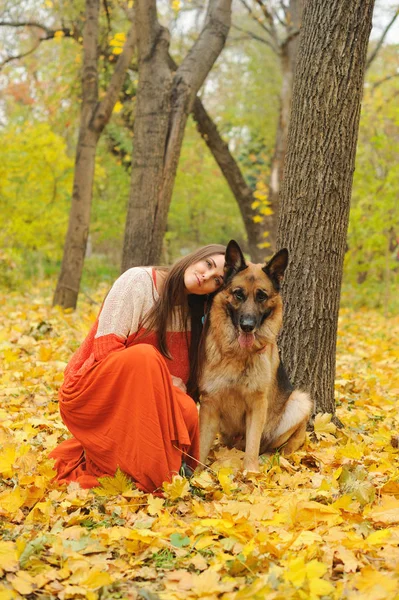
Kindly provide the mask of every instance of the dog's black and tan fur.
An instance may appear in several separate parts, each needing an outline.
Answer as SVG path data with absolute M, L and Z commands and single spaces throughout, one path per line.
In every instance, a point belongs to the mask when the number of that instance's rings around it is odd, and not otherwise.
M 284 249 L 277 253 L 266 265 L 246 263 L 238 244 L 233 239 L 226 249 L 225 286 L 214 298 L 208 318 L 205 346 L 205 364 L 200 380 L 201 399 L 200 418 L 200 463 L 204 464 L 217 433 L 221 433 L 223 442 L 230 447 L 245 448 L 243 470 L 254 472 L 259 470 L 258 455 L 283 446 L 283 453 L 289 454 L 299 448 L 304 442 L 307 422 L 313 407 L 308 394 L 292 388 L 279 357 L 276 339 L 282 325 L 282 302 L 279 289 L 288 261 L 288 252 Z

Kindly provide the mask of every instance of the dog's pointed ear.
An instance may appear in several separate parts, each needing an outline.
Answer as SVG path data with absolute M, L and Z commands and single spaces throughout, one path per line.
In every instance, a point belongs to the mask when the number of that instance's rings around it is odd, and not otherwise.
M 228 244 L 226 250 L 225 256 L 224 275 L 224 279 L 226 283 L 232 275 L 238 272 L 247 268 L 243 254 L 238 244 L 235 240 L 231 240 Z
M 275 254 L 267 264 L 262 268 L 266 275 L 268 275 L 272 282 L 276 290 L 279 291 L 281 282 L 283 279 L 286 268 L 288 264 L 288 250 L 284 248 Z

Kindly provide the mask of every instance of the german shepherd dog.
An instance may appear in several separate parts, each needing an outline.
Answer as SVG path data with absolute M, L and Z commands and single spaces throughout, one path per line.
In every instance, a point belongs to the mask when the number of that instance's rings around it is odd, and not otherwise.
M 291 454 L 304 443 L 307 422 L 313 408 L 313 404 L 308 394 L 292 388 L 280 359 L 276 340 L 282 325 L 282 301 L 279 288 L 288 262 L 288 250 L 282 249 L 266 265 L 246 263 L 240 248 L 233 239 L 227 246 L 224 271 L 224 286 L 215 296 L 205 324 L 205 362 L 200 378 L 200 471 L 204 465 L 217 433 L 222 433 L 222 440 L 227 446 L 245 449 L 243 468 L 249 472 L 259 472 L 259 454 L 282 447 L 283 454 Z

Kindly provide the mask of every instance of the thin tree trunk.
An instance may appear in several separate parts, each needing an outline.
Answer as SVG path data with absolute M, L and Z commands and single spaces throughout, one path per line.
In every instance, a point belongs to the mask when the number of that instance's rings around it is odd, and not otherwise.
M 83 35 L 83 47 L 84 55 L 82 81 L 82 104 L 79 135 L 76 153 L 73 189 L 69 222 L 65 243 L 61 269 L 52 304 L 68 308 L 76 308 L 86 250 L 90 221 L 96 150 L 97 144 L 103 130 L 110 118 L 124 81 L 126 71 L 131 61 L 136 43 L 135 28 L 132 23 L 122 52 L 119 57 L 106 94 L 100 104 L 98 100 L 98 25 L 100 4 L 99 0 L 86 0 L 86 17 Z
M 295 385 L 310 391 L 316 402 L 316 411 L 335 413 L 334 389 L 336 341 L 340 294 L 360 112 L 368 40 L 371 28 L 374 0 L 330 0 L 328 4 L 312 0 L 307 0 L 304 10 L 300 44 L 294 84 L 292 110 L 281 199 L 278 245 L 289 249 L 290 261 L 283 290 L 285 305 L 285 319 L 281 342 L 282 358 Z
M 86 0 L 86 8 L 85 23 L 83 33 L 83 46 L 84 58 L 82 80 L 82 105 L 79 135 L 76 153 L 72 200 L 67 234 L 65 242 L 61 270 L 53 300 L 53 305 L 59 305 L 65 308 L 76 307 L 89 229 L 92 189 L 94 174 L 95 157 L 98 135 L 90 129 L 90 123 L 98 98 L 97 49 L 99 9 L 100 5 L 99 0 Z
M 262 228 L 259 223 L 254 222 L 253 217 L 257 214 L 252 208 L 252 203 L 254 202 L 253 191 L 247 184 L 236 161 L 230 152 L 228 146 L 221 137 L 216 125 L 207 112 L 200 99 L 197 97 L 194 102 L 192 114 L 197 126 L 199 132 L 212 153 L 234 196 L 239 207 L 246 231 L 248 240 L 248 251 L 253 262 L 260 262 L 264 261 L 265 255 L 265 251 L 257 246 L 264 241 Z
M 230 27 L 231 9 L 231 0 L 211 0 L 205 25 L 199 37 L 173 76 L 169 64 L 166 30 L 162 29 L 156 19 L 156 0 L 137 0 L 139 61 L 139 86 L 137 94 L 137 109 L 134 127 L 134 151 L 130 194 L 126 224 L 122 263 L 122 272 L 131 266 L 154 264 L 159 262 L 176 172 L 187 119 L 198 91 L 223 48 Z

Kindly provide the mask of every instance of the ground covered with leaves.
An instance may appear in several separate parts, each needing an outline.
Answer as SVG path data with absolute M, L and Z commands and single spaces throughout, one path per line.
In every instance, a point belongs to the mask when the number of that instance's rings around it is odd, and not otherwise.
M 114 598 L 175 600 L 193 598 L 233 600 L 346 598 L 377 600 L 399 598 L 399 494 L 398 425 L 399 319 L 385 319 L 377 313 L 341 311 L 336 385 L 337 415 L 346 427 L 338 431 L 327 415 L 318 415 L 315 424 L 315 439 L 308 439 L 303 449 L 288 459 L 264 455 L 261 475 L 244 478 L 240 471 L 242 453 L 216 447 L 209 470 L 189 481 L 177 475 L 171 484 L 165 484 L 163 498 L 141 493 L 120 473 L 95 490 L 81 490 L 77 485 L 61 486 L 53 483 L 53 464 L 47 453 L 68 435 L 58 414 L 57 395 L 65 365 L 93 322 L 99 307 L 83 299 L 77 313 L 66 313 L 50 307 L 49 289 L 44 287 L 23 296 L 0 295 L 5 322 L 0 331 L 1 366 L 0 435 L 0 600 L 17 598 L 42 599 L 87 598 L 91 600 Z

